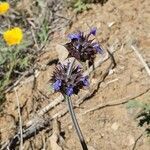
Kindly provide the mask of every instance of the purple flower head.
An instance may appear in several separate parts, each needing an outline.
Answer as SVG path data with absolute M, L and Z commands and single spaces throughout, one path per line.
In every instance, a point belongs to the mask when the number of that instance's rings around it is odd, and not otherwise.
M 67 94 L 65 95 L 71 96 L 73 94 L 78 94 L 78 93 L 83 87 L 88 85 L 87 75 L 86 77 L 83 76 L 81 67 L 79 65 L 77 66 L 73 66 L 72 72 L 70 76 L 69 75 L 69 78 L 67 74 L 70 63 L 68 61 L 68 64 L 64 65 L 60 63 L 57 65 L 53 73 L 53 75 L 51 79 L 51 81 L 53 84 L 53 89 L 57 92 L 61 92 L 63 94 Z
M 96 32 L 97 28 L 95 27 L 93 27 L 90 32 L 89 35 L 91 35 L 91 34 L 95 36 L 96 34 Z
M 89 65 L 92 65 L 96 56 L 96 54 L 102 50 L 97 44 L 97 42 L 94 42 L 94 39 L 90 39 L 90 35 L 94 35 L 95 37 L 96 33 L 96 28 L 94 28 L 96 27 L 92 28 L 89 34 L 84 34 L 83 32 L 79 31 L 78 33 L 74 34 L 70 34 L 69 38 L 72 40 L 64 45 L 66 49 L 67 49 L 69 53 L 68 57 L 74 57 L 78 60 L 82 62 L 87 62 L 85 61 L 89 60 Z
M 57 81 L 53 83 L 53 88 L 55 91 L 59 91 L 62 84 L 62 81 L 60 80 L 55 80 Z
M 68 88 L 67 86 L 66 93 L 69 97 L 70 96 L 74 93 L 73 88 L 73 86 L 69 86 Z

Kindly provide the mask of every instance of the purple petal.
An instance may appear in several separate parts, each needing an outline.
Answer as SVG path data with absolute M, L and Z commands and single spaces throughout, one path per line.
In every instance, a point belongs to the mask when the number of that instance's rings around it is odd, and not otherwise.
M 56 80 L 56 81 L 53 85 L 53 89 L 56 91 L 60 90 L 61 84 L 62 86 L 62 81 L 60 80 Z
M 77 65 L 77 68 L 78 72 L 81 71 L 82 67 L 79 65 Z
M 91 34 L 95 36 L 96 35 L 96 31 L 98 29 L 95 27 L 93 27 L 90 32 L 90 36 Z
M 86 77 L 84 77 L 80 80 L 83 82 L 84 86 L 89 86 L 89 83 L 87 75 Z
M 66 93 L 69 97 L 70 96 L 73 94 L 73 86 L 71 86 L 67 87 L 67 89 Z
M 70 63 L 69 61 L 66 66 L 67 70 L 69 69 Z
M 98 51 L 96 52 L 102 53 L 103 50 L 102 49 L 98 43 L 96 43 L 93 47 Z
M 79 43 L 76 47 L 78 50 L 80 48 L 80 44 Z
M 81 34 L 79 33 L 75 33 L 77 34 L 69 34 L 68 37 L 70 40 L 77 39 L 78 41 L 81 37 Z

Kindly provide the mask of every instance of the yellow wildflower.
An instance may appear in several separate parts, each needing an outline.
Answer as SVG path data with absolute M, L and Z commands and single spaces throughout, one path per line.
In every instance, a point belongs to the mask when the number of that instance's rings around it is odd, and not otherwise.
M 9 3 L 5 2 L 1 2 L 3 3 L 0 3 L 0 15 L 6 13 L 10 7 Z
M 22 30 L 18 27 L 16 27 L 11 29 L 10 29 L 6 31 L 3 33 L 3 37 L 6 42 L 9 46 L 13 45 L 20 44 L 20 42 L 21 42 L 23 38 L 23 34 Z

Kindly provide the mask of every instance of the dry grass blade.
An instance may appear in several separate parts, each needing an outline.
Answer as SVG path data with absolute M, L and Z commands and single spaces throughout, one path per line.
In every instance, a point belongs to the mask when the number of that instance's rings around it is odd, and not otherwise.
M 138 57 L 144 67 L 150 77 L 150 69 L 144 60 L 142 56 L 137 49 L 137 48 L 134 47 L 136 46 L 131 45 L 131 47 L 135 53 Z
M 18 110 L 19 119 L 20 133 L 20 150 L 23 150 L 23 135 L 22 122 L 21 113 L 19 99 L 18 94 L 16 90 L 17 89 L 14 89 L 16 97 L 16 99 Z

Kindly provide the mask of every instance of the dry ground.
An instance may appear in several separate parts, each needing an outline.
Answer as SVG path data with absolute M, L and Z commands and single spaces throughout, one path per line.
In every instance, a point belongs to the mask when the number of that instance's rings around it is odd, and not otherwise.
M 150 0 L 110 0 L 102 6 L 99 4 L 90 4 L 91 10 L 83 12 L 84 13 L 78 15 L 76 19 L 73 20 L 73 25 L 62 30 L 54 33 L 53 39 L 46 47 L 43 54 L 38 58 L 37 63 L 38 68 L 36 72 L 36 79 L 33 75 L 24 79 L 18 87 L 17 91 L 22 111 L 22 117 L 24 125 L 37 114 L 37 111 L 41 109 L 58 96 L 60 94 L 51 94 L 48 83 L 52 73 L 55 64 L 49 65 L 45 65 L 50 61 L 58 57 L 56 51 L 56 44 L 61 44 L 67 41 L 66 36 L 68 33 L 77 29 L 88 31 L 90 26 L 96 26 L 98 30 L 97 38 L 104 47 L 105 48 L 112 47 L 115 51 L 114 55 L 117 65 L 113 71 L 105 80 L 101 85 L 97 93 L 92 97 L 84 102 L 80 107 L 75 109 L 80 125 L 88 145 L 95 150 L 132 150 L 137 139 L 143 132 L 145 128 L 138 127 L 137 122 L 134 118 L 137 113 L 137 109 L 127 109 L 126 104 L 122 103 L 122 104 L 108 106 L 89 112 L 85 113 L 86 111 L 99 105 L 111 104 L 112 102 L 119 103 L 125 100 L 130 100 L 132 96 L 135 96 L 141 93 L 144 93 L 142 95 L 136 98 L 136 100 L 146 102 L 150 101 L 150 78 L 135 53 L 131 48 L 132 44 L 136 45 L 137 49 L 149 65 L 150 63 L 150 34 L 149 30 L 150 24 L 149 10 L 150 6 Z M 0 116 L 0 140 L 3 142 L 13 135 L 18 128 L 18 119 L 16 99 L 15 93 L 13 91 L 7 94 L 7 100 L 3 105 L 3 109 Z M 80 150 L 81 148 L 68 113 L 59 119 L 60 123 L 61 135 L 64 134 L 64 142 L 60 144 L 64 149 L 75 150 Z M 28 150 L 32 149 L 37 150 L 45 149 L 50 150 L 52 146 L 50 142 L 51 137 L 49 132 L 48 128 L 33 137 L 24 143 L 24 149 Z M 135 149 L 138 150 L 150 150 L 150 145 L 149 140 L 145 134 L 138 140 Z M 91 82 L 95 82 L 100 78 L 102 73 L 107 67 L 109 62 L 106 62 L 94 72 Z M 51 116 L 66 107 L 65 101 L 47 113 L 45 117 Z M 73 13 L 69 11 L 63 15 L 70 17 Z M 91 88 L 82 91 L 79 97 L 87 90 Z M 76 95 L 73 99 L 77 99 Z

